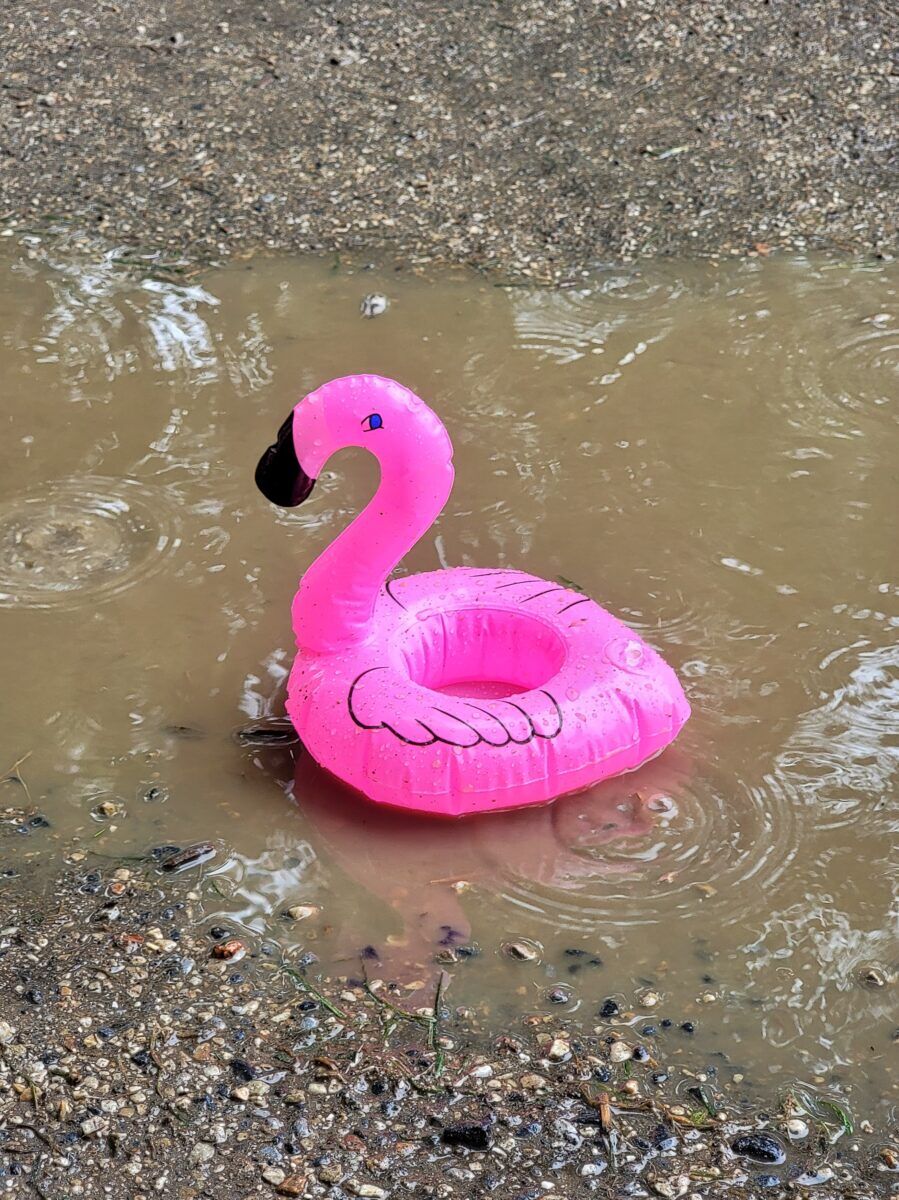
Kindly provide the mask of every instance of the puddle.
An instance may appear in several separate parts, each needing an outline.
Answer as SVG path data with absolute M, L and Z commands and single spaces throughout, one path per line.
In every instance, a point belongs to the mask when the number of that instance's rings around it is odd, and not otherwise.
M 590 1025 L 607 999 L 641 1026 L 670 1016 L 669 1055 L 690 1040 L 765 1096 L 797 1079 L 837 1091 L 851 1081 L 857 1112 L 889 1106 L 896 1007 L 895 865 L 899 607 L 895 536 L 899 335 L 896 268 L 778 260 L 601 273 L 574 291 L 507 289 L 461 273 L 426 279 L 287 259 L 242 264 L 185 284 L 136 278 L 106 257 L 86 262 L 37 247 L 0 263 L 5 468 L 0 493 L 3 747 L 57 833 L 107 856 L 211 840 L 194 869 L 208 918 L 352 976 L 365 946 L 371 972 L 433 980 L 435 953 L 450 960 L 471 943 L 481 952 L 454 965 L 454 996 L 496 1028 L 535 1008 L 578 1013 Z M 464 564 L 517 566 L 582 587 L 649 639 L 682 674 L 695 715 L 675 747 L 639 773 L 550 807 L 456 824 L 433 824 L 360 804 L 312 766 L 278 719 L 291 658 L 290 601 L 298 575 L 366 499 L 375 482 L 371 462 L 339 455 L 301 511 L 275 511 L 255 493 L 252 469 L 296 398 L 330 376 L 364 370 L 399 377 L 438 409 L 456 445 L 456 489 L 446 512 L 404 565 L 409 571 Z M 364 321 L 359 300 L 372 291 L 390 296 L 387 314 Z M 645 988 L 661 997 L 651 1014 L 636 1001 Z M 512 940 L 530 948 L 524 961 L 501 950 Z M 2 802 L 20 803 L 21 789 L 7 782 Z

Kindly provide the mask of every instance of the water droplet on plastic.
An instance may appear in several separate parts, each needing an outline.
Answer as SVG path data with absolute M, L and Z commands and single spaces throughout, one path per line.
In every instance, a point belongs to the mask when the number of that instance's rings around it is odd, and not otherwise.
M 639 665 L 643 659 L 643 650 L 639 643 L 635 642 L 629 642 L 625 648 L 623 656 L 628 665 L 633 666 Z
M 614 665 L 627 671 L 635 671 L 645 666 L 646 659 L 645 648 L 641 642 L 635 638 L 628 639 L 620 638 L 612 641 L 605 647 L 605 657 Z

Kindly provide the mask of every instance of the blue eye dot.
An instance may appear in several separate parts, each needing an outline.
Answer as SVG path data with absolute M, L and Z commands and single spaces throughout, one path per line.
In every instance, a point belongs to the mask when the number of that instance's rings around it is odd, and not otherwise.
M 379 429 L 383 427 L 383 421 L 381 415 L 374 412 L 364 419 L 362 423 L 363 427 L 366 431 L 370 431 Z

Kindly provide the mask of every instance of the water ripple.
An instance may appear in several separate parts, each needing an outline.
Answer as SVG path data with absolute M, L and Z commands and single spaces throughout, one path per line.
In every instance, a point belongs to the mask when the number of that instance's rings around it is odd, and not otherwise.
M 601 926 L 653 925 L 670 920 L 675 913 L 692 911 L 707 898 L 715 896 L 715 922 L 725 926 L 744 920 L 748 894 L 769 894 L 798 853 L 793 798 L 784 779 L 767 774 L 754 784 L 720 775 L 685 773 L 661 791 L 653 785 L 652 766 L 623 781 L 612 781 L 592 794 L 557 803 L 552 816 L 557 848 L 543 875 L 530 877 L 507 872 L 503 893 L 507 901 L 555 927 L 587 932 Z M 598 796 L 614 788 L 623 789 L 617 825 L 597 827 L 590 814 Z
M 899 772 L 899 740 L 895 718 L 899 707 L 899 645 L 892 644 L 874 648 L 853 648 L 855 663 L 849 670 L 845 654 L 839 659 L 841 681 L 823 705 L 802 715 L 778 758 L 777 769 L 802 801 L 814 808 L 818 828 L 839 829 L 864 816 L 871 822 L 879 812 L 888 820 L 888 808 L 880 799 L 889 795 Z
M 520 291 L 511 297 L 516 335 L 520 346 L 560 365 L 573 363 L 589 355 L 609 355 L 609 364 L 602 382 L 611 382 L 609 374 L 619 377 L 620 370 L 646 351 L 647 345 L 663 336 L 669 323 L 665 315 L 667 308 L 680 292 L 681 286 L 678 281 L 650 282 L 636 274 L 609 276 L 594 286 L 568 291 Z M 635 331 L 643 320 L 655 330 L 655 336 L 641 340 Z M 626 325 L 633 331 L 630 338 L 610 346 L 613 335 Z
M 799 387 L 785 389 L 784 396 L 789 398 L 788 423 L 804 433 L 844 438 L 860 436 L 856 423 L 895 401 L 899 379 L 899 322 L 895 308 L 895 292 L 885 279 L 866 273 L 863 288 L 853 276 L 833 282 L 821 295 L 821 279 L 816 280 L 818 290 L 802 320 L 792 322 L 785 337 L 790 359 L 788 375 Z M 880 311 L 870 313 L 871 293 L 875 288 Z M 799 288 L 799 300 L 803 301 L 805 288 Z M 813 322 L 816 329 L 813 337 L 808 326 Z
M 159 492 L 135 481 L 86 476 L 62 480 L 0 505 L 0 606 L 18 608 L 74 607 L 121 592 L 153 573 L 180 543 L 175 515 Z

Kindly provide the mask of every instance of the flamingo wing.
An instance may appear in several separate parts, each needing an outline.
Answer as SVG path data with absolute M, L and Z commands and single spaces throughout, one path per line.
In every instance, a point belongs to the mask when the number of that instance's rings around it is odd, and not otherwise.
M 497 699 L 479 699 L 436 692 L 424 688 L 385 665 L 367 669 L 356 677 L 349 691 L 348 705 L 351 718 L 360 728 L 385 730 L 410 745 L 430 745 L 437 742 L 465 748 L 484 743 L 499 747 L 511 743 L 524 744 L 536 738 L 553 739 L 561 731 L 563 720 L 561 706 L 549 691 L 539 689 Z

